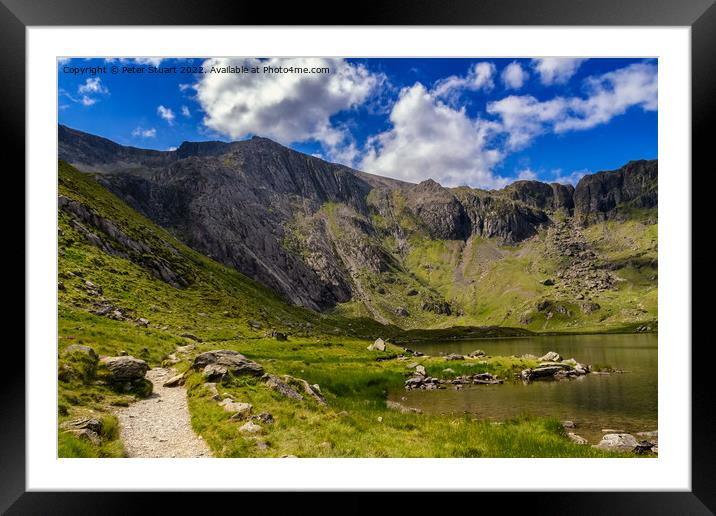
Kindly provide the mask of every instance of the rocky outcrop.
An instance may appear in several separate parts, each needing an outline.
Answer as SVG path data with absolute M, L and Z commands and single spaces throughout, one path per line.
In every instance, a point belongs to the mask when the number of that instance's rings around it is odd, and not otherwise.
M 91 209 L 77 201 L 61 195 L 58 198 L 58 207 L 70 216 L 72 227 L 85 237 L 89 243 L 99 248 L 106 253 L 133 261 L 150 271 L 157 278 L 168 283 L 176 288 L 183 288 L 189 285 L 191 281 L 175 270 L 169 262 L 163 259 L 144 241 L 130 237 L 114 222 L 100 216 Z M 166 242 L 160 242 L 167 252 L 175 255 L 179 252 Z
M 437 239 L 465 240 L 471 234 L 471 223 L 462 204 L 450 190 L 429 179 L 406 190 L 406 203 L 413 213 L 422 221 L 431 237 Z
M 575 216 L 583 223 L 587 223 L 621 217 L 630 209 L 649 208 L 657 208 L 658 198 L 658 160 L 640 160 L 630 162 L 618 170 L 600 172 L 584 176 L 577 185 L 574 194 L 574 204 Z
M 202 370 L 205 378 L 209 382 L 225 380 L 229 375 L 236 376 L 241 376 L 245 375 L 254 376 L 259 376 L 263 375 L 263 367 L 259 364 L 232 350 L 215 350 L 202 353 L 196 356 L 191 367 L 196 370 Z
M 108 371 L 108 380 L 111 382 L 121 383 L 122 382 L 131 382 L 143 379 L 149 368 L 147 364 L 144 360 L 134 358 L 128 355 L 126 356 L 105 357 L 100 360 L 101 365 Z
M 507 197 L 511 199 L 520 201 L 530 206 L 540 210 L 551 211 L 561 211 L 570 215 L 573 213 L 574 205 L 573 197 L 574 189 L 573 185 L 565 185 L 557 183 L 551 183 L 549 184 L 532 180 L 519 180 L 505 187 L 501 192 Z
M 471 234 L 489 238 L 500 238 L 503 242 L 513 244 L 535 235 L 539 227 L 551 223 L 548 215 L 542 210 L 533 208 L 519 201 L 514 201 L 500 195 L 463 187 L 454 190 L 456 197 L 460 202 L 470 222 Z

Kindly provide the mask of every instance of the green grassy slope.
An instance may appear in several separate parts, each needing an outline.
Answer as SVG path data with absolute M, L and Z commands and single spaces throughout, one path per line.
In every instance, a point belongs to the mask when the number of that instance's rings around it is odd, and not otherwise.
M 504 245 L 498 240 L 473 236 L 465 241 L 432 240 L 401 200 L 401 192 L 393 192 L 393 212 L 390 219 L 375 213 L 373 223 L 381 236 L 381 248 L 396 259 L 396 266 L 381 274 L 357 274 L 364 296 L 336 307 L 334 313 L 345 315 L 367 315 L 377 311 L 384 319 L 405 329 L 495 325 L 522 328 L 538 332 L 585 332 L 630 331 L 644 324 L 655 329 L 657 318 L 657 237 L 656 210 L 643 210 L 622 221 L 610 221 L 593 224 L 583 229 L 585 245 L 596 254 L 595 267 L 609 271 L 615 278 L 613 288 L 589 293 L 581 299 L 567 294 L 568 280 L 557 280 L 557 287 L 543 285 L 546 278 L 554 279 L 566 263 L 556 255 L 548 240 L 548 228 L 543 228 L 535 236 L 516 245 Z M 552 301 L 562 308 L 551 313 L 538 309 L 539 302 Z M 435 306 L 435 299 L 450 303 L 450 312 L 430 310 L 424 306 Z M 584 298 L 600 306 L 595 310 L 581 309 Z M 395 307 L 405 307 L 407 315 L 396 315 Z M 565 220 L 563 213 L 552 214 L 556 222 Z M 412 296 L 405 295 L 408 291 L 418 292 Z

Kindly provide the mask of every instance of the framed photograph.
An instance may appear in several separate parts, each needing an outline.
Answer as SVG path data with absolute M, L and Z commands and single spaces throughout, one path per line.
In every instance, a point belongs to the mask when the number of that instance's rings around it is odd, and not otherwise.
M 561 1 L 456 3 L 449 9 L 423 5 L 370 5 L 347 26 L 318 21 L 292 7 L 276 18 L 255 5 L 243 11 L 156 2 L 130 9 L 106 2 L 3 2 L 1 12 L 7 152 L 18 155 L 25 172 L 26 307 L 25 370 L 9 376 L 4 400 L 2 508 L 10 513 L 74 512 L 105 499 L 121 513 L 140 501 L 127 492 L 404 491 L 518 492 L 536 513 L 596 513 L 710 514 L 716 506 L 707 349 L 692 345 L 691 265 L 692 169 L 706 168 L 706 129 L 713 122 L 716 8 L 709 2 L 609 2 L 584 6 Z M 272 27 L 246 24 L 256 19 L 271 19 Z

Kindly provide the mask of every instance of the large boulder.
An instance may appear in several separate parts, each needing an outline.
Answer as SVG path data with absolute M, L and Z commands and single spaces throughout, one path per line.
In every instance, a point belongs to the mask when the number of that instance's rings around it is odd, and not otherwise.
M 229 374 L 236 376 L 248 375 L 253 376 L 261 376 L 263 373 L 263 368 L 260 364 L 248 359 L 240 353 L 230 350 L 213 350 L 199 354 L 194 360 L 192 367 L 197 370 L 203 370 L 204 375 L 207 380 L 211 381 L 224 378 Z
M 128 355 L 126 356 L 104 357 L 100 362 L 108 372 L 108 379 L 112 382 L 133 382 L 142 379 L 145 375 L 149 368 L 146 362 Z
M 562 357 L 557 353 L 553 351 L 550 351 L 538 359 L 538 361 L 543 362 L 558 362 L 562 361 Z
M 601 442 L 593 447 L 603 450 L 621 452 L 633 452 L 638 448 L 640 444 L 635 437 L 630 434 L 624 433 L 614 433 L 610 434 L 603 435 Z
M 374 343 L 368 346 L 367 349 L 373 351 L 373 350 L 380 351 L 385 351 L 386 349 L 386 345 L 383 339 L 379 338 L 374 341 Z

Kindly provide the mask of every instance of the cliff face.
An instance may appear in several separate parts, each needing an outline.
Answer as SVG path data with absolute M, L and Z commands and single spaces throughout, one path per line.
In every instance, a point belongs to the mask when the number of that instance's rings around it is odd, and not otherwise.
M 585 176 L 578 183 L 574 193 L 575 214 L 583 223 L 587 223 L 626 216 L 633 209 L 645 209 L 658 207 L 658 160 L 640 160 L 630 162 L 618 170 L 601 172 Z
M 552 183 L 548 184 L 532 180 L 520 180 L 509 185 L 502 190 L 505 196 L 511 199 L 520 201 L 528 205 L 541 210 L 552 211 L 562 211 L 570 215 L 573 213 L 574 205 L 573 196 L 575 188 L 571 185 L 564 185 L 557 183 Z
M 361 172 L 288 149 L 268 139 L 259 138 L 238 142 L 184 142 L 176 151 L 152 151 L 122 146 L 103 138 L 59 126 L 59 158 L 86 172 L 95 173 L 100 183 L 145 216 L 165 228 L 199 252 L 228 265 L 270 287 L 292 303 L 315 309 L 324 309 L 347 301 L 367 298 L 366 274 L 376 276 L 392 271 L 412 286 L 409 272 L 401 269 L 401 257 L 409 253 L 411 237 L 467 243 L 475 236 L 494 239 L 501 244 L 517 244 L 537 234 L 541 228 L 551 225 L 553 213 L 573 214 L 585 222 L 610 218 L 627 208 L 656 206 L 657 161 L 631 162 L 621 170 L 585 176 L 575 190 L 570 186 L 521 180 L 499 191 L 486 191 L 468 188 L 445 188 L 430 179 L 416 185 Z M 431 302 L 438 298 L 430 288 L 424 292 Z

